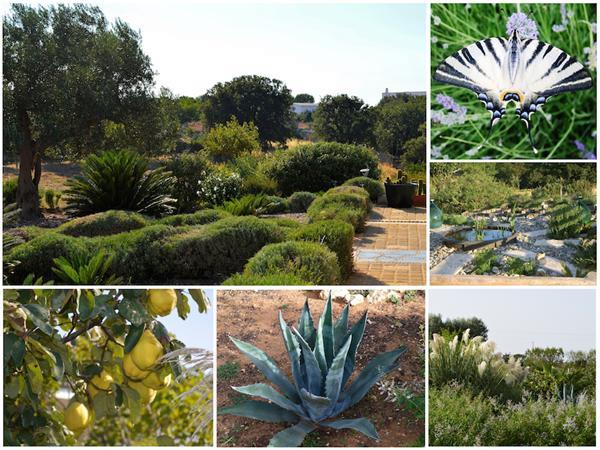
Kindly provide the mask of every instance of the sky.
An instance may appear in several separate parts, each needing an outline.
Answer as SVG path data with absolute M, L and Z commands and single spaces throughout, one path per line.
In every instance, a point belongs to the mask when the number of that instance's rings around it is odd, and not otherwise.
M 214 321 L 215 290 L 211 289 L 205 289 L 204 291 L 210 301 L 211 305 L 206 313 L 199 313 L 196 303 L 192 300 L 189 301 L 191 311 L 187 318 L 183 320 L 178 316 L 176 307 L 168 316 L 159 318 L 160 322 L 166 327 L 168 331 L 174 333 L 177 339 L 183 342 L 187 347 L 200 348 L 210 350 L 214 352 L 214 338 L 213 334 L 214 328 Z
M 595 295 L 592 289 L 501 289 L 430 289 L 429 296 L 429 314 L 441 314 L 443 318 L 478 317 L 483 320 L 488 328 L 488 339 L 496 342 L 498 351 L 505 353 L 523 353 L 532 346 L 543 347 L 562 347 L 565 351 L 588 350 L 595 348 Z
M 135 30 L 141 31 L 144 51 L 149 55 L 157 73 L 157 86 L 166 86 L 178 95 L 200 96 L 216 83 L 230 80 L 236 76 L 254 74 L 280 79 L 296 94 L 306 92 L 318 99 L 324 95 L 345 93 L 358 96 L 370 104 L 377 104 L 385 88 L 395 91 L 425 91 L 428 80 L 425 29 L 425 5 L 379 4 L 292 4 L 273 3 L 256 5 L 235 3 L 204 3 L 189 0 L 153 1 L 106 1 L 89 2 L 98 5 L 109 19 L 122 18 Z

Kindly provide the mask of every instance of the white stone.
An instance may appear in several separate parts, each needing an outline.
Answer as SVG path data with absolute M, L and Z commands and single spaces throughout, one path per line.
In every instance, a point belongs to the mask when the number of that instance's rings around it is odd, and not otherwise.
M 516 249 L 510 249 L 506 251 L 505 250 L 504 255 L 515 258 L 519 258 L 523 260 L 534 260 L 536 257 L 536 252 L 528 251 L 530 250 Z
M 581 243 L 581 239 L 577 238 L 572 238 L 570 239 L 566 239 L 564 240 L 565 244 L 573 246 L 577 246 Z
M 539 237 L 543 237 L 547 235 L 548 231 L 547 229 L 537 229 L 539 230 L 534 230 L 526 232 L 520 233 L 530 239 L 534 239 Z
M 539 239 L 535 241 L 534 245 L 539 246 L 557 248 L 561 248 L 565 246 L 565 241 L 561 240 L 551 239 Z
M 401 295 L 397 291 L 389 290 L 372 290 L 367 296 L 366 300 L 370 303 L 376 303 L 385 302 L 393 296 L 398 297 L 396 298 L 401 298 Z
M 572 275 L 575 275 L 577 271 L 576 267 L 572 264 L 568 262 L 563 261 L 553 257 L 547 257 L 542 261 L 540 263 L 540 268 L 547 272 L 551 272 L 562 275 L 566 275 L 563 268 L 563 264 L 567 266 Z
M 498 267 L 494 266 L 493 266 L 491 270 L 492 270 L 492 273 L 497 274 L 501 273 L 500 272 L 500 269 Z
M 364 303 L 365 299 L 365 298 L 363 295 L 359 294 L 354 294 L 349 297 L 348 296 L 350 306 L 355 306 Z
M 466 253 L 457 252 L 452 254 L 445 259 L 439 264 L 431 270 L 431 274 L 446 275 L 455 275 L 466 265 L 473 260 L 474 256 L 472 254 Z
M 338 288 L 336 289 L 332 289 L 331 291 L 327 291 L 325 290 L 321 291 L 320 296 L 323 299 L 327 299 L 330 293 L 333 301 L 340 300 L 346 301 L 346 299 L 350 294 L 349 290 L 347 289 Z
M 546 256 L 544 252 L 541 252 L 536 254 L 536 260 L 540 261 L 541 260 L 545 258 Z

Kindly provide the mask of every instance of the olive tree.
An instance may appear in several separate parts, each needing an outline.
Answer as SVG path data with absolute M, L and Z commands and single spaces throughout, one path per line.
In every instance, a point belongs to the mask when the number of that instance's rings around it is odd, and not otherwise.
M 41 161 L 47 148 L 66 145 L 85 137 L 104 121 L 120 122 L 138 112 L 142 115 L 152 98 L 153 74 L 149 57 L 142 52 L 140 35 L 119 19 L 111 25 L 99 8 L 82 4 L 33 7 L 25 4 L 13 4 L 9 13 L 3 18 L 3 87 L 5 142 L 7 133 L 18 155 L 19 172 L 17 203 L 24 218 L 39 216 L 38 188 L 42 171 Z

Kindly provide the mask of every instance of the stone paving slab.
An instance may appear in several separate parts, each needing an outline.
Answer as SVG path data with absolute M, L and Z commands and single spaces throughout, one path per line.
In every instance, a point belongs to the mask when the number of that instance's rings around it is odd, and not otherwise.
M 530 260 L 535 260 L 536 258 L 537 253 L 528 250 L 520 249 L 509 249 L 505 251 L 504 250 L 503 254 L 510 257 L 517 258 L 527 261 Z
M 547 256 L 540 261 L 539 267 L 544 270 L 548 272 L 552 272 L 564 275 L 563 265 L 566 265 L 571 273 L 571 274 L 575 275 L 577 270 L 575 266 L 568 262 L 560 260 L 556 258 Z
M 356 251 L 355 256 L 355 260 L 361 262 L 374 262 L 391 263 L 406 264 L 415 263 L 413 264 L 425 263 L 426 255 L 426 251 L 422 250 L 397 250 L 377 249 L 373 250 L 361 249 Z
M 427 218 L 426 215 L 426 208 L 420 207 L 416 207 L 405 209 L 398 209 L 381 206 L 374 206 L 366 221 L 373 222 L 419 222 L 426 223 Z
M 454 275 L 458 273 L 465 265 L 472 261 L 474 257 L 472 254 L 459 252 L 450 255 L 446 258 L 439 264 L 431 270 L 431 274 L 442 275 Z

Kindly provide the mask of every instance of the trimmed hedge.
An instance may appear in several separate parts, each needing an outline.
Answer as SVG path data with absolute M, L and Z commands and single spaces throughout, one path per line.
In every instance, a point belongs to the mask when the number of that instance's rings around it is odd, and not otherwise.
M 385 193 L 384 184 L 377 180 L 367 177 L 362 176 L 360 177 L 356 177 L 348 180 L 342 185 L 347 186 L 356 186 L 365 189 L 369 194 L 371 202 L 377 202 L 378 198 Z
M 261 212 L 265 214 L 276 214 L 289 212 L 290 206 L 287 199 L 278 196 L 274 196 L 270 195 L 265 197 L 265 206 L 261 207 Z
M 369 209 L 369 201 L 367 196 L 355 193 L 349 193 L 337 192 L 329 193 L 328 193 L 314 201 L 309 208 L 307 212 L 311 223 L 326 220 L 341 220 L 350 223 L 357 232 L 364 230 L 364 226 Z M 361 189 L 365 194 L 367 192 Z
M 292 274 L 288 274 L 276 273 L 277 274 L 260 275 L 236 274 L 226 280 L 222 285 L 239 286 L 249 286 L 253 285 L 272 286 L 290 286 L 294 285 L 299 286 L 308 286 L 313 284 L 303 280 L 297 276 Z
M 248 260 L 267 244 L 279 242 L 284 239 L 285 233 L 279 226 L 274 223 L 251 216 L 225 218 L 212 224 L 197 228 L 191 228 L 184 233 L 171 236 L 164 245 L 164 253 L 169 256 L 167 278 L 196 280 L 200 279 L 219 280 L 233 273 L 241 271 Z
M 320 143 L 305 144 L 283 152 L 277 157 L 269 171 L 269 175 L 277 181 L 280 189 L 284 195 L 289 195 L 296 191 L 306 191 L 315 192 L 324 191 L 332 187 L 340 185 L 347 180 L 360 174 L 360 170 L 368 168 L 370 176 L 376 180 L 380 177 L 379 161 L 376 153 L 367 147 L 355 145 L 330 142 L 318 142 Z
M 340 272 L 336 255 L 325 247 L 317 243 L 307 242 L 288 241 L 282 243 L 267 245 L 251 258 L 244 269 L 243 276 L 258 276 L 282 274 L 290 274 L 315 285 L 332 285 L 340 282 Z
M 329 189 L 326 193 L 326 195 L 331 194 L 353 194 L 365 199 L 365 202 L 367 209 L 371 210 L 370 197 L 368 191 L 363 188 L 355 186 L 340 186 L 333 188 Z
M 211 209 L 205 209 L 207 210 L 202 210 L 189 214 L 182 214 L 165 217 L 158 221 L 158 223 L 177 227 L 181 226 L 202 225 L 215 222 L 230 216 L 232 215 L 223 210 Z
M 58 227 L 57 231 L 63 234 L 74 236 L 86 236 L 90 237 L 115 234 L 145 227 L 149 224 L 149 220 L 141 214 L 129 211 L 115 210 L 110 210 L 74 219 Z
M 311 192 L 304 191 L 300 191 L 294 193 L 288 197 L 288 201 L 290 206 L 290 211 L 293 213 L 302 213 L 306 212 L 308 208 L 317 197 L 317 195 Z
M 352 272 L 353 266 L 353 250 L 354 228 L 348 223 L 338 220 L 326 220 L 305 225 L 290 235 L 291 239 L 297 240 L 318 242 L 323 244 L 336 254 L 341 274 L 342 280 L 346 280 Z

